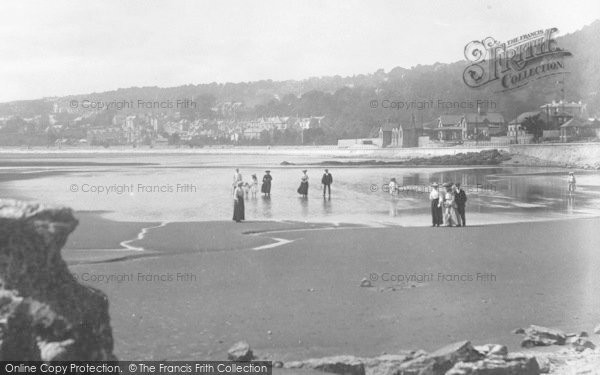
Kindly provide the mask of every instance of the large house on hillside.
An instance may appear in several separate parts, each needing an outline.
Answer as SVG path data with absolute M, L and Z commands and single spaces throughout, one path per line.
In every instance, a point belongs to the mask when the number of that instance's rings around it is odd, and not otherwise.
M 246 139 L 260 139 L 261 133 L 265 131 L 270 132 L 276 130 L 284 130 L 288 128 L 288 117 L 272 117 L 270 118 L 262 118 L 250 121 L 249 121 L 243 125 L 243 137 Z
M 459 125 L 462 129 L 462 138 L 465 139 L 475 138 L 478 133 L 486 137 L 500 134 L 506 131 L 505 118 L 499 113 L 495 113 L 491 112 L 483 114 L 475 113 L 469 113 L 464 115 Z
M 462 119 L 462 115 L 441 115 L 437 120 L 437 125 L 436 130 L 437 136 L 436 138 L 440 140 L 462 140 L 462 129 L 460 125 Z
M 533 142 L 534 135 L 529 133 L 526 129 L 523 124 L 528 118 L 534 118 L 540 115 L 540 111 L 529 111 L 521 114 L 514 119 L 509 122 L 507 128 L 507 136 L 510 140 L 520 144 L 525 144 Z
M 477 135 L 487 137 L 503 133 L 506 129 L 505 121 L 502 115 L 498 113 L 469 113 L 462 115 L 441 115 L 437 120 L 437 127 L 428 126 L 428 132 L 433 134 L 435 138 L 444 141 L 461 141 L 471 139 L 475 139 Z
M 567 102 L 562 100 L 558 102 L 554 101 L 540 106 L 541 111 L 544 117 L 544 121 L 549 124 L 551 128 L 557 129 L 562 125 L 571 119 L 575 118 L 578 119 L 585 119 L 587 116 L 587 112 L 586 105 L 581 102 Z

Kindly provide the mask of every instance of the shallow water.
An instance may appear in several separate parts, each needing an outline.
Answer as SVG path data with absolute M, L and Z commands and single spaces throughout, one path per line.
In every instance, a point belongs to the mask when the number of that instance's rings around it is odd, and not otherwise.
M 287 156 L 165 155 L 94 155 L 76 158 L 52 154 L 51 162 L 151 163 L 146 165 L 35 166 L 50 159 L 28 156 L 28 162 L 34 162 L 34 166 L 21 167 L 7 167 L 0 169 L 0 193 L 2 197 L 14 197 L 70 206 L 76 210 L 101 211 L 112 220 L 148 222 L 230 220 L 232 213 L 232 191 L 233 167 L 238 165 L 245 181 L 249 181 L 251 174 L 257 174 L 260 182 L 266 168 L 272 170 L 273 184 L 271 199 L 263 198 L 259 192 L 255 198 L 250 194 L 245 202 L 247 220 L 292 220 L 322 222 L 349 222 L 366 224 L 429 225 L 429 185 L 433 182 L 461 182 L 468 194 L 467 219 L 469 224 L 539 220 L 596 215 L 600 213 L 600 174 L 596 172 L 582 172 L 577 175 L 577 192 L 570 196 L 567 191 L 565 170 L 541 168 L 449 168 L 345 167 L 330 167 L 334 180 L 331 199 L 323 199 L 320 181 L 323 171 L 321 166 L 307 165 L 310 187 L 308 200 L 300 198 L 296 192 L 304 165 L 321 161 L 318 157 Z M 391 177 L 395 177 L 404 191 L 394 197 L 384 190 Z M 280 166 L 283 159 L 296 165 Z

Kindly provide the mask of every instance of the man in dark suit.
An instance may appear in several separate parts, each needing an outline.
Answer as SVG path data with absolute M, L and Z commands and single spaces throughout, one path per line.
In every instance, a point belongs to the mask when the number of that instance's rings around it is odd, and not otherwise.
M 466 222 L 465 209 L 467 198 L 465 191 L 461 187 L 461 183 L 456 183 L 455 186 L 456 187 L 455 194 L 455 199 L 457 206 L 457 211 L 459 219 L 459 226 L 466 226 Z
M 328 169 L 325 169 L 325 172 L 322 178 L 323 190 L 323 197 L 325 197 L 327 190 L 329 198 L 331 197 L 331 185 L 333 181 L 333 179 L 331 173 L 329 173 Z

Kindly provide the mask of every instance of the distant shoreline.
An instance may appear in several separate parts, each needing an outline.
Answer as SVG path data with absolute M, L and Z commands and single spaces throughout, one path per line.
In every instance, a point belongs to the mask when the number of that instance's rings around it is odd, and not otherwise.
M 176 155 L 228 155 L 281 156 L 281 162 L 285 166 L 286 157 L 322 158 L 326 162 L 339 167 L 358 162 L 365 165 L 382 166 L 386 163 L 395 166 L 425 167 L 436 166 L 450 167 L 459 165 L 466 166 L 499 165 L 515 167 L 519 166 L 530 167 L 553 167 L 575 169 L 600 170 L 600 143 L 570 143 L 568 144 L 541 144 L 501 146 L 497 147 L 481 146 L 444 147 L 430 148 L 421 147 L 409 148 L 374 148 L 370 147 L 340 148 L 334 145 L 317 146 L 214 146 L 201 148 L 171 147 L 150 148 L 146 146 L 137 148 L 123 146 L 106 148 L 77 147 L 51 148 L 40 147 L 28 149 L 22 147 L 0 148 L 0 160 L 13 158 L 34 159 L 38 157 L 56 158 L 101 157 Z M 468 162 L 452 163 L 446 159 L 464 154 L 495 150 L 508 154 L 512 159 L 493 164 L 484 163 L 472 158 Z M 438 164 L 425 159 L 442 158 Z M 419 162 L 410 162 L 415 158 Z

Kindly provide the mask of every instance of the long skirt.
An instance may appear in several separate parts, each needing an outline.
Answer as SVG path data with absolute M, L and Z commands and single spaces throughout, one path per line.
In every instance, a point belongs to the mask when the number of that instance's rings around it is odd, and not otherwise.
M 442 224 L 443 222 L 442 208 L 440 207 L 439 206 L 439 199 L 432 199 L 431 202 L 432 225 L 438 226 Z
M 457 216 L 455 207 L 451 206 L 449 207 L 445 207 L 444 210 L 443 220 L 443 224 L 447 226 L 455 226 L 459 224 Z
M 299 193 L 297 194 L 306 195 L 308 194 L 308 191 L 309 183 L 306 181 L 303 182 L 302 181 L 297 191 Z
M 237 222 L 244 220 L 245 220 L 245 212 L 244 201 L 243 197 L 240 197 L 236 200 L 234 200 L 234 207 L 233 220 Z
M 261 193 L 270 194 L 271 188 L 271 182 L 269 181 L 264 181 L 261 187 Z

